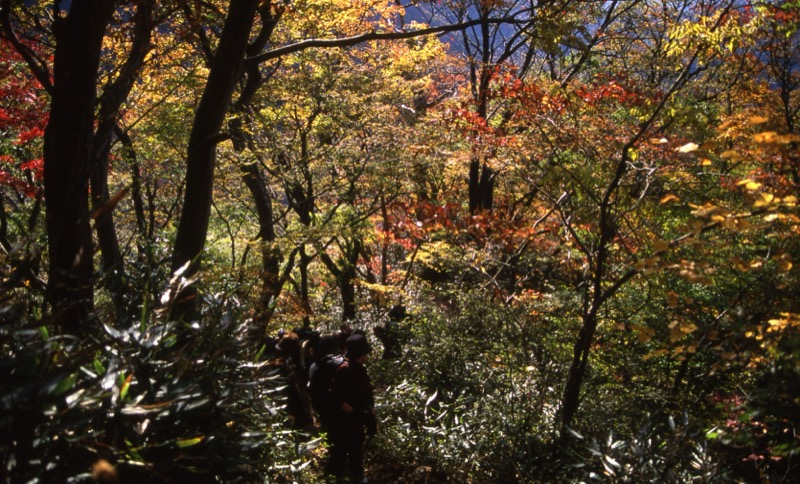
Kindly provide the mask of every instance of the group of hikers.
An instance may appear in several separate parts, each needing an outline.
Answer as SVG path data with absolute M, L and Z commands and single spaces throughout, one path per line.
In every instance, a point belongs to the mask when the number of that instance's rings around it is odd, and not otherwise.
M 309 327 L 295 328 L 292 332 L 279 331 L 274 346 L 281 360 L 281 369 L 287 380 L 287 410 L 293 428 L 303 431 L 312 431 L 315 427 L 315 416 L 320 430 L 327 435 L 328 457 L 324 470 L 327 477 L 338 480 L 349 477 L 355 483 L 368 482 L 364 475 L 363 454 L 365 441 L 377 432 L 373 388 L 364 365 L 372 351 L 367 334 L 362 330 L 354 330 L 343 324 L 335 333 L 323 336 Z M 400 355 L 400 342 L 396 331 L 399 320 L 405 317 L 405 312 L 399 313 L 395 306 L 389 314 L 390 320 L 386 325 L 374 329 L 375 334 L 384 346 L 383 358 L 394 358 Z

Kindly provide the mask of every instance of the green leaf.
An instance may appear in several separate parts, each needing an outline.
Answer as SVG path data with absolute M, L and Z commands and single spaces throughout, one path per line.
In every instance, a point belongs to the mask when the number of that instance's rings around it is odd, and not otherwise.
M 73 388 L 76 380 L 76 374 L 71 374 L 59 381 L 51 391 L 52 395 L 60 395 Z
M 95 371 L 98 375 L 102 375 L 105 373 L 105 369 L 103 365 L 99 360 L 95 359 L 93 363 L 93 364 Z
M 178 447 L 183 448 L 192 446 L 196 445 L 200 443 L 204 440 L 205 436 L 198 436 L 193 438 L 177 440 Z

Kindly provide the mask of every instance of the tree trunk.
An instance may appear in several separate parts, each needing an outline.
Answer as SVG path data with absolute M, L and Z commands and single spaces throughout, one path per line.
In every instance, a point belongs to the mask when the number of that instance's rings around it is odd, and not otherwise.
M 232 0 L 205 88 L 196 111 L 188 145 L 187 161 L 186 190 L 172 257 L 172 271 L 174 272 L 188 264 L 183 276 L 188 278 L 197 273 L 205 244 L 210 216 L 216 155 L 216 145 L 219 140 L 219 133 L 237 82 L 241 77 L 244 56 L 259 0 Z M 178 295 L 171 313 L 173 319 L 187 319 L 195 317 L 197 290 L 192 285 Z
M 265 330 L 273 312 L 274 300 L 280 295 L 282 284 L 280 274 L 281 252 L 273 246 L 276 238 L 272 200 L 264 175 L 255 161 L 241 166 L 242 179 L 252 195 L 258 217 L 259 227 L 257 238 L 261 245 L 262 267 L 262 283 L 257 305 L 255 319 L 259 330 Z M 240 154 L 245 152 L 251 140 L 243 125 L 249 119 L 248 115 L 251 102 L 262 82 L 262 77 L 259 64 L 253 61 L 245 63 L 243 75 L 245 80 L 243 89 L 233 109 L 238 115 L 229 123 L 234 150 Z M 246 48 L 248 56 L 255 55 L 265 47 L 283 11 L 273 14 L 271 2 L 264 2 L 259 9 L 261 20 L 261 29 L 254 41 Z
M 53 85 L 49 118 L 44 135 L 44 180 L 49 257 L 47 297 L 56 315 L 56 320 L 66 332 L 76 333 L 93 310 L 93 280 L 92 241 L 88 205 L 88 185 L 94 162 L 93 136 L 99 56 L 105 30 L 113 14 L 113 2 L 94 0 L 74 0 L 66 16 L 56 11 L 54 26 L 56 47 L 54 56 Z
M 280 270 L 281 254 L 274 248 L 272 243 L 276 240 L 273 215 L 272 200 L 264 178 L 256 163 L 250 163 L 242 167 L 243 180 L 253 196 L 259 223 L 259 232 L 257 237 L 261 244 L 262 266 L 262 286 L 257 311 L 256 321 L 264 325 L 269 321 L 272 312 L 271 307 L 274 298 L 279 295 L 281 286 L 280 279 Z
M 573 350 L 573 361 L 570 367 L 568 377 L 563 396 L 561 410 L 562 438 L 565 438 L 567 434 L 564 430 L 572 425 L 572 421 L 577 411 L 580 400 L 580 391 L 585 375 L 589 359 L 589 353 L 597 324 L 596 316 L 592 313 L 584 315 L 584 321 Z
M 470 162 L 469 175 L 469 207 L 470 213 L 475 214 L 483 210 L 490 211 L 493 207 L 493 198 L 494 182 L 496 174 L 493 170 L 475 158 Z
M 95 224 L 102 261 L 101 269 L 106 287 L 109 291 L 114 305 L 118 321 L 123 323 L 131 318 L 125 303 L 126 283 L 123 260 L 112 215 L 114 202 L 110 202 L 108 186 L 108 169 L 110 162 L 110 154 L 114 138 L 115 132 L 122 132 L 116 127 L 122 104 L 128 97 L 142 67 L 146 56 L 149 51 L 152 34 L 154 0 L 143 0 L 137 3 L 137 9 L 133 19 L 134 24 L 132 44 L 129 54 L 116 79 L 104 91 L 100 99 L 99 122 L 94 138 L 94 167 L 91 178 L 92 198 L 92 208 L 94 212 Z

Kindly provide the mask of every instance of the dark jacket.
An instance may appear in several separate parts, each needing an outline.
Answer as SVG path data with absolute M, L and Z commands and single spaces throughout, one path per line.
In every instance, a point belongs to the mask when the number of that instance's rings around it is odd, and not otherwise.
M 309 371 L 309 378 L 308 389 L 312 405 L 315 411 L 324 419 L 335 414 L 336 408 L 331 392 L 331 385 L 335 371 L 343 362 L 345 358 L 340 355 L 326 355 L 312 365 Z
M 331 389 L 334 404 L 336 409 L 341 412 L 342 403 L 348 403 L 353 409 L 353 416 L 360 416 L 373 412 L 374 402 L 373 391 L 370 379 L 364 366 L 356 361 L 348 359 L 345 364 L 340 365 L 334 374 Z

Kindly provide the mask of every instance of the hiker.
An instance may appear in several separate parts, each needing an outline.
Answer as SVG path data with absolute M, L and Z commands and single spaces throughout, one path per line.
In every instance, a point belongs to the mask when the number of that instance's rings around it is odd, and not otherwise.
M 364 333 L 355 333 L 347 339 L 346 360 L 335 370 L 331 386 L 331 397 L 336 412 L 331 435 L 331 445 L 328 463 L 326 467 L 326 474 L 338 478 L 344 478 L 346 468 L 350 477 L 354 482 L 361 483 L 367 482 L 364 475 L 363 462 L 363 454 L 366 437 L 374 435 L 377 429 L 374 407 L 373 389 L 364 364 L 367 361 L 371 348 Z
M 321 430 L 328 434 L 329 444 L 332 425 L 336 415 L 336 409 L 333 404 L 330 388 L 334 373 L 344 361 L 339 342 L 336 337 L 331 335 L 321 337 L 318 344 L 318 353 L 316 361 L 311 365 L 309 372 L 308 391 L 312 406 L 319 418 Z
M 389 319 L 384 326 L 376 326 L 373 330 L 374 334 L 381 342 L 384 348 L 382 355 L 382 359 L 392 359 L 399 358 L 402 354 L 402 340 L 405 336 L 400 324 L 406 317 L 405 307 L 399 304 L 392 307 L 388 313 Z
M 298 335 L 293 331 L 282 336 L 277 346 L 281 354 L 283 362 L 282 369 L 282 374 L 287 380 L 287 410 L 292 420 L 293 428 L 301 430 L 309 430 L 313 425 L 309 398 L 307 388 L 307 378 L 301 352 L 301 345 Z

